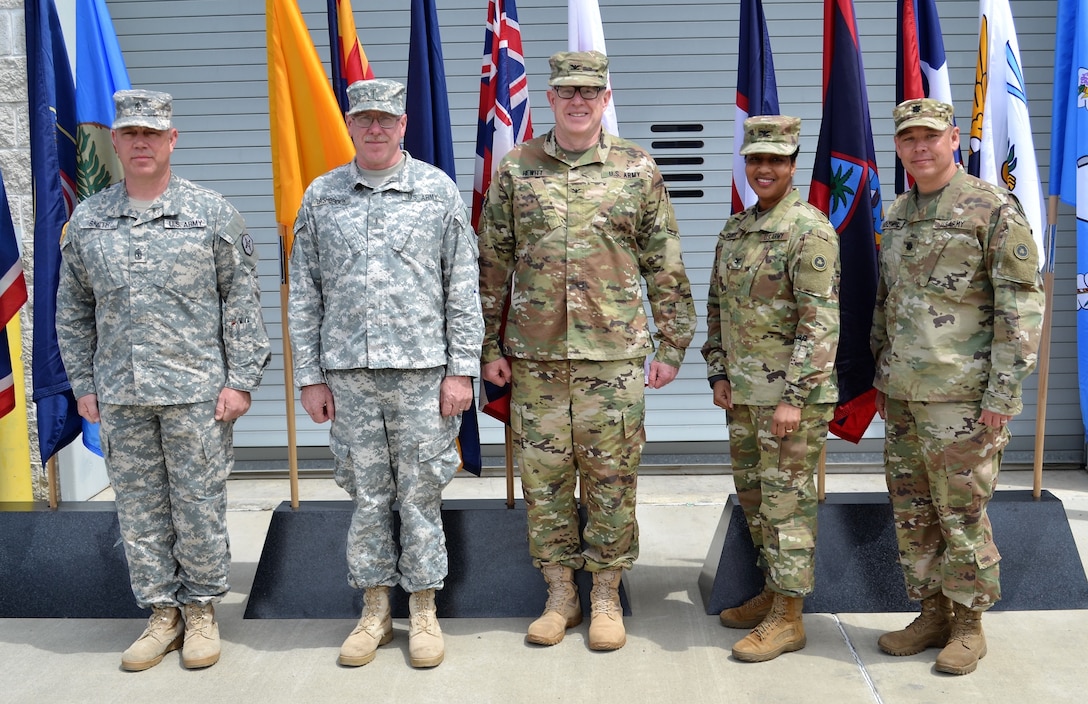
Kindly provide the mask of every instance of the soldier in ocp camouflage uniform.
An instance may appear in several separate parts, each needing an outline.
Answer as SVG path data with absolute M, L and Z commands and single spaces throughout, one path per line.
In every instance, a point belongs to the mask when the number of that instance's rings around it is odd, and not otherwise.
M 834 365 L 839 337 L 839 258 L 837 234 L 821 211 L 801 200 L 793 184 L 799 145 L 800 119 L 777 115 L 750 117 L 744 123 L 745 174 L 758 202 L 729 219 L 718 238 L 708 297 L 708 338 L 702 349 L 716 406 L 727 409 L 734 480 L 765 578 L 763 591 L 748 601 L 719 614 L 723 626 L 755 629 L 732 649 L 733 657 L 743 661 L 765 661 L 804 647 L 806 640 L 801 614 L 804 597 L 813 592 L 817 499 L 813 478 L 838 396 Z
M 626 642 L 617 592 L 621 575 L 639 556 L 635 511 L 637 471 L 644 441 L 644 385 L 660 389 L 675 377 L 695 328 L 695 315 L 674 214 L 661 173 L 645 149 L 601 130 L 602 116 L 610 98 L 607 82 L 608 58 L 598 52 L 562 52 L 551 57 L 548 99 L 557 123 L 550 133 L 517 146 L 501 161 L 489 190 L 480 223 L 481 272 L 480 285 L 485 321 L 483 378 L 500 385 L 512 382 L 510 421 L 528 514 L 530 553 L 550 586 L 544 615 L 529 626 L 528 641 L 552 646 L 583 619 L 572 571 L 584 567 L 594 575 L 589 646 L 597 650 L 616 650 Z M 653 349 L 644 309 L 641 282 L 644 278 L 656 328 L 657 351 L 646 376 L 643 363 Z M 586 489 L 587 525 L 581 538 L 574 490 L 579 475 Z M 499 336 L 507 295 L 511 300 L 503 338 Z
M 125 173 L 124 181 L 86 199 L 75 209 L 65 230 L 57 312 L 58 341 L 81 417 L 101 424 L 101 444 L 116 503 L 132 588 L 139 606 L 153 609 L 146 631 L 122 656 L 122 668 L 142 671 L 160 662 L 166 653 L 183 645 L 182 662 L 188 668 L 208 667 L 218 660 L 221 646 L 213 606 L 227 593 L 230 558 L 226 525 L 226 481 L 233 465 L 232 422 L 247 411 L 271 354 L 261 314 L 254 243 L 240 214 L 221 196 L 172 174 L 169 159 L 179 133 L 172 126 L 172 98 L 166 93 L 127 89 L 114 94 L 116 113 L 111 136 Z
M 893 655 L 911 655 L 932 646 L 943 648 L 936 661 L 937 670 L 954 674 L 971 673 L 987 650 L 980 615 L 1000 598 L 999 559 L 986 509 L 995 488 L 1003 450 L 1009 439 L 1008 420 L 1022 410 L 1021 385 L 1036 364 L 1044 303 L 1036 245 L 1017 199 L 1007 191 L 965 174 L 953 159 L 960 142 L 952 106 L 929 98 L 903 102 L 894 109 L 896 151 L 916 185 L 892 204 L 883 226 L 878 294 L 871 339 L 876 360 L 877 409 L 886 420 L 885 467 L 908 596 L 922 602 L 922 614 L 904 630 L 882 635 L 879 647 Z
M 440 510 L 441 494 L 460 464 L 456 444 L 462 412 L 472 408 L 472 378 L 478 374 L 482 324 L 478 292 L 477 242 L 456 185 L 440 169 L 416 160 L 399 148 L 406 126 L 404 85 L 388 80 L 355 81 L 349 88 L 348 129 L 356 149 L 356 159 L 315 179 L 307 189 L 294 226 L 289 307 L 295 374 L 304 407 L 315 422 L 332 421 L 330 440 L 337 481 L 355 501 L 347 548 L 350 584 L 365 591 L 362 618 L 340 649 L 340 664 L 361 667 L 375 657 L 377 647 L 393 639 L 388 588 L 399 584 L 410 596 L 409 654 L 412 667 L 434 667 L 444 658 L 443 637 L 435 613 L 435 589 L 441 589 L 448 567 Z M 393 501 L 400 501 L 400 551 L 393 538 Z

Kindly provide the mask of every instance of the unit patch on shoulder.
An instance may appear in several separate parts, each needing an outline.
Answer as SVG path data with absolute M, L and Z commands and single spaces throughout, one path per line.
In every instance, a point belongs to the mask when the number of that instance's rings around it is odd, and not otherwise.
M 827 267 L 828 262 L 825 256 L 821 254 L 818 254 L 813 257 L 812 262 L 812 266 L 814 270 L 823 272 Z
M 1014 249 L 1014 256 L 1018 259 L 1025 261 L 1029 258 L 1030 254 L 1029 249 L 1025 243 L 1019 243 Z
M 252 256 L 254 252 L 254 243 L 251 235 L 247 232 L 241 238 L 240 242 L 243 252 L 248 256 Z

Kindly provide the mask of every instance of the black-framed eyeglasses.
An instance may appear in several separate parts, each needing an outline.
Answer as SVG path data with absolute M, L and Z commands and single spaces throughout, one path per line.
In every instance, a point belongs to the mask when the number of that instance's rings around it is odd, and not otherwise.
M 372 116 L 363 114 L 355 114 L 353 119 L 360 128 L 369 129 L 375 121 L 377 122 L 382 129 L 391 129 L 399 122 L 399 116 L 387 114 L 383 114 L 376 118 Z
M 553 86 L 557 96 L 563 99 L 572 99 L 577 91 L 585 101 L 592 100 L 598 97 L 602 87 L 598 86 L 576 86 L 567 85 L 563 86 Z

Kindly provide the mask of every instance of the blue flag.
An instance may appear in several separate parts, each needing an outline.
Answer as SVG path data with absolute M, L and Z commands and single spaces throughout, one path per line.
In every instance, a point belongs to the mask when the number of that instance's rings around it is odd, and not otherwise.
M 41 462 L 45 462 L 82 432 L 82 424 L 58 348 L 55 325 L 62 229 L 75 205 L 76 142 L 75 93 L 70 66 L 57 13 L 53 0 L 28 0 L 25 10 L 32 178 L 34 199 L 34 308 L 32 358 L 33 394 L 36 410 Z
M 114 115 L 113 92 L 132 87 L 105 0 L 77 0 L 76 50 L 78 67 L 76 83 L 77 157 L 77 196 L 80 201 L 122 179 L 123 170 L 111 143 L 110 128 Z M 98 424 L 83 420 L 83 444 L 97 455 L 102 456 Z
M 1049 193 L 1076 207 L 1077 292 L 1078 302 L 1076 315 L 1080 403 L 1086 438 L 1088 434 L 1088 171 L 1088 3 L 1084 0 L 1059 0 L 1055 48 L 1049 186 Z M 1053 257 L 1054 237 L 1051 235 L 1047 260 L 1048 271 L 1053 271 Z
M 877 240 L 882 226 L 883 212 L 863 67 L 852 0 L 825 0 L 824 27 L 823 113 L 809 196 L 810 202 L 825 213 L 840 236 L 840 335 L 836 362 L 839 390 L 839 402 L 829 430 L 844 439 L 857 443 L 875 415 L 874 362 L 870 347 L 870 334 L 877 287 Z
M 439 27 L 434 0 L 412 0 L 408 76 L 406 102 L 408 118 L 404 147 L 413 157 L 429 163 L 443 170 L 455 182 L 456 176 L 451 125 Z M 478 423 L 474 404 L 462 414 L 462 423 L 458 442 L 464 469 L 479 476 L 482 470 L 482 462 Z
M 744 138 L 743 122 L 750 116 L 779 114 L 779 107 L 775 72 L 766 22 L 761 0 L 742 0 L 740 8 L 740 20 L 736 104 L 734 123 L 734 142 L 732 198 L 732 213 L 737 213 L 756 203 L 756 196 L 747 182 L 744 165 L 744 158 L 738 153 Z

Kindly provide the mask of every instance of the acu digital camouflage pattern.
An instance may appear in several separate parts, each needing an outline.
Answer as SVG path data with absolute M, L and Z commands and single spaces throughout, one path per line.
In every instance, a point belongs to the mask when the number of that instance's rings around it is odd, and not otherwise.
M 118 90 L 113 95 L 115 117 L 111 128 L 115 130 L 127 127 L 145 127 L 160 131 L 170 130 L 172 126 L 172 95 L 163 92 L 136 89 Z
M 478 376 L 482 326 L 478 288 L 477 243 L 462 199 L 454 183 L 443 172 L 406 154 L 402 169 L 376 189 L 367 184 L 354 160 L 319 177 L 307 188 L 294 226 L 295 238 L 291 255 L 289 320 L 297 386 L 324 383 L 324 369 L 418 369 L 444 367 L 447 376 Z
M 441 417 L 439 406 L 439 388 L 445 373 L 441 367 L 421 370 L 328 370 L 328 383 L 337 405 L 330 435 L 330 449 L 335 459 L 335 482 L 349 493 L 355 505 L 347 537 L 347 559 L 350 583 L 355 589 L 399 585 L 410 594 L 430 588 L 441 589 L 449 567 L 441 516 L 441 495 L 461 463 L 456 444 L 462 416 Z M 393 501 L 400 501 L 400 550 L 393 536 Z
M 738 500 L 743 508 L 753 543 L 759 552 L 758 562 L 772 589 L 787 596 L 802 597 L 812 593 L 815 583 L 815 556 L 818 498 L 813 478 L 834 411 L 834 403 L 816 403 L 803 406 L 798 428 L 780 439 L 770 432 L 775 407 L 736 405 L 728 412 L 731 459 Z
M 658 332 L 656 360 L 678 368 L 695 331 L 696 319 L 675 217 L 661 173 L 652 158 L 638 145 L 603 132 L 599 143 L 576 159 L 568 158 L 555 141 L 554 131 L 517 146 L 502 160 L 489 190 L 480 222 L 480 287 L 485 323 L 482 362 L 492 362 L 504 355 L 531 360 L 616 360 L 642 358 L 654 353 L 643 303 L 642 278 Z M 498 335 L 512 275 L 514 284 L 503 340 Z
M 755 205 L 729 219 L 719 236 L 711 276 L 707 307 L 708 338 L 702 349 L 709 379 L 726 378 L 732 387 L 733 403 L 772 407 L 783 401 L 795 407 L 836 402 L 838 397 L 834 366 L 839 336 L 838 282 L 839 278 L 838 237 L 823 214 L 800 199 L 795 189 L 767 212 L 760 214 Z
M 254 244 L 239 213 L 220 195 L 172 175 L 165 192 L 141 213 L 131 206 L 123 183 L 84 200 L 75 210 L 65 230 L 57 315 L 58 341 L 76 398 L 97 393 L 102 423 L 102 447 L 117 506 L 133 591 L 139 605 L 216 602 L 226 593 L 230 558 L 225 520 L 227 478 L 233 465 L 232 422 L 215 421 L 214 411 L 223 386 L 249 392 L 257 389 L 271 353 L 261 314 Z
M 192 404 L 145 406 L 100 404 L 102 448 L 110 482 L 115 491 L 119 525 L 134 594 L 139 607 L 219 602 L 229 589 L 230 554 L 226 522 L 226 481 L 233 465 L 232 422 L 214 421 L 216 400 Z
M 254 243 L 240 214 L 220 195 L 173 175 L 165 192 L 142 214 L 131 206 L 122 182 L 79 203 L 65 229 L 56 319 L 59 346 L 75 397 L 97 393 L 99 403 L 148 406 L 191 403 L 217 399 L 223 386 L 251 392 L 257 389 L 270 358 L 270 345 L 262 318 Z
M 1038 255 L 1029 227 L 1014 196 L 959 170 L 939 195 L 919 208 L 916 187 L 896 199 L 885 218 L 880 253 L 880 275 L 872 331 L 872 343 L 877 365 L 875 386 L 891 398 L 912 401 L 980 401 L 983 409 L 1011 416 L 1022 411 L 1021 384 L 1036 364 L 1041 332 L 1044 301 Z
M 530 552 L 536 566 L 558 564 L 595 571 L 630 567 L 639 555 L 638 526 L 635 517 L 637 473 L 644 441 L 644 371 L 642 360 L 546 362 L 514 359 L 510 424 L 527 507 Z M 587 523 L 580 539 L 576 498 L 576 479 L 579 475 L 585 484 Z
M 909 597 L 917 601 L 942 591 L 952 600 L 981 612 L 1000 600 L 999 557 L 986 509 L 996 487 L 1002 454 L 1010 436 L 1006 427 L 994 428 L 978 423 L 979 408 L 977 402 L 945 403 L 910 402 L 889 398 L 886 405 L 886 433 L 885 456 L 886 478 L 895 519 L 899 554 Z

